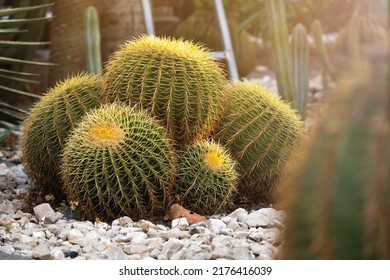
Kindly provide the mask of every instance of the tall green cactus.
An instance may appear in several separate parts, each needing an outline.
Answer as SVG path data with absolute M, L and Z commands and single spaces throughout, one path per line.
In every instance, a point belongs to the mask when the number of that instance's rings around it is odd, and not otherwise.
M 139 38 L 125 43 L 110 59 L 104 76 L 105 84 L 103 91 L 103 97 L 106 102 L 118 101 L 133 105 L 138 105 L 142 108 L 148 110 L 150 114 L 160 120 L 167 128 L 171 138 L 175 140 L 178 146 L 189 144 L 202 134 L 208 135 L 221 111 L 223 102 L 223 87 L 226 80 L 218 61 L 210 57 L 206 50 L 198 45 L 181 39 L 161 38 L 150 36 L 142 36 Z
M 85 12 L 85 20 L 84 24 L 85 32 L 85 36 L 87 59 L 87 70 L 91 73 L 98 75 L 100 75 L 102 71 L 102 63 L 100 43 L 100 34 L 98 13 L 95 7 L 89 6 Z
M 332 76 L 334 73 L 332 64 L 326 47 L 323 40 L 323 34 L 321 22 L 319 20 L 315 20 L 312 24 L 310 32 L 311 35 L 314 39 L 315 44 L 318 52 L 322 60 L 327 73 L 328 73 Z
M 284 0 L 265 0 L 265 6 L 268 23 L 269 32 L 272 45 L 272 54 L 275 70 L 278 89 L 280 95 L 288 102 L 294 106 L 295 104 L 296 92 L 294 82 L 292 63 L 291 54 L 291 50 L 288 39 L 288 29 L 286 19 Z
M 100 105 L 100 98 L 101 82 L 99 78 L 86 73 L 82 73 L 65 79 L 49 90 L 32 108 L 24 123 L 21 145 L 23 156 L 23 162 L 27 172 L 30 177 L 43 191 L 43 193 L 51 193 L 55 195 L 57 199 L 61 200 L 63 196 L 62 184 L 60 178 L 59 171 L 60 161 L 62 150 L 67 140 L 69 132 L 77 123 L 87 111 Z
M 121 215 L 127 215 L 134 219 L 144 218 L 160 214 L 164 211 L 171 192 L 171 187 L 175 174 L 175 161 L 170 139 L 166 136 L 166 130 L 147 114 L 131 107 L 115 104 L 108 104 L 89 112 L 72 132 L 63 151 L 63 163 L 61 167 L 61 173 L 68 201 L 78 202 L 81 211 L 87 219 L 104 218 L 116 219 Z
M 351 76 L 341 79 L 337 87 L 329 94 L 328 107 L 316 131 L 307 142 L 295 154 L 290 160 L 280 193 L 283 207 L 287 212 L 286 229 L 282 249 L 281 258 L 288 259 L 390 259 L 390 221 L 388 217 L 390 210 L 390 115 L 388 56 L 380 56 L 375 63 L 359 65 Z M 375 64 L 382 64 L 378 68 Z M 379 61 L 385 61 L 385 65 Z
M 309 51 L 307 33 L 306 28 L 302 24 L 298 24 L 293 28 L 292 39 L 292 58 L 294 77 L 295 84 L 297 97 L 296 98 L 296 105 L 301 115 L 304 119 L 307 104 L 307 100 L 309 84 L 309 69 L 308 71 L 309 63 Z
M 227 99 L 229 100 L 219 126 L 216 130 L 215 139 L 227 148 L 239 164 L 241 176 L 238 188 L 239 194 L 246 199 L 255 203 L 272 201 L 271 193 L 279 179 L 280 173 L 293 148 L 303 134 L 303 126 L 301 120 L 294 110 L 277 96 L 257 84 L 244 81 L 231 83 L 227 87 Z

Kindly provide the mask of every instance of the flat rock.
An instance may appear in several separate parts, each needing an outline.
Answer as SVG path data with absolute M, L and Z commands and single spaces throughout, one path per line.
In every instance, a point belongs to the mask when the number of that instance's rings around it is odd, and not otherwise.
M 42 204 L 35 206 L 33 209 L 35 216 L 38 220 L 38 221 L 42 221 L 42 219 L 45 224 L 52 224 L 57 222 L 63 215 L 63 214 L 59 212 L 55 212 L 48 203 L 42 203 Z
M 248 215 L 244 221 L 249 227 L 268 227 L 270 226 L 270 222 L 269 218 L 265 215 L 263 211 L 257 210 L 258 211 L 254 211 L 249 214 Z

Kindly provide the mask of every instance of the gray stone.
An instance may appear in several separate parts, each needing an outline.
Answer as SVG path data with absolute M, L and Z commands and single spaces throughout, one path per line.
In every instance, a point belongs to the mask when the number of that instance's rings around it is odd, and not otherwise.
M 218 259 L 223 258 L 228 259 L 232 259 L 232 252 L 230 248 L 222 244 L 217 245 L 219 246 L 213 246 L 212 248 L 211 255 L 211 259 Z
M 253 231 L 255 232 L 251 232 L 248 236 L 248 239 L 252 240 L 256 242 L 259 242 L 263 240 L 263 237 L 264 233 L 259 231 Z
M 207 222 L 207 228 L 216 234 L 220 234 L 219 233 L 221 230 L 226 228 L 226 224 L 222 221 L 218 219 L 209 219 Z
M 161 256 L 165 259 L 169 260 L 173 254 L 174 254 L 180 250 L 180 249 L 186 245 L 186 243 L 185 241 L 174 238 L 170 238 L 167 242 L 165 242 L 162 248 L 161 252 Z
M 39 244 L 39 245 L 33 248 L 32 253 L 32 257 L 36 259 L 47 260 L 51 258 L 51 253 L 47 246 L 44 244 Z
M 248 246 L 240 246 L 238 247 L 234 247 L 232 250 L 233 259 L 238 260 L 248 260 L 255 259 L 255 257 L 254 255 L 251 251 Z
M 8 172 L 8 168 L 6 164 L 3 162 L 4 163 L 0 163 L 0 176 L 6 176 Z
M 67 239 L 69 243 L 78 245 L 81 247 L 88 245 L 88 242 L 90 242 L 86 239 L 84 234 L 79 230 L 74 228 L 67 232 Z
M 64 252 L 60 249 L 62 248 L 55 248 L 57 247 L 50 249 L 50 255 L 51 259 L 58 260 L 64 259 L 65 257 Z
M 186 249 L 182 249 L 184 248 L 181 249 L 175 253 L 173 254 L 172 255 L 169 259 L 170 260 L 179 260 L 184 259 Z
M 186 231 L 187 227 L 176 227 L 167 231 L 167 235 L 169 238 L 186 239 L 190 238 L 191 234 L 187 230 Z
M 149 221 L 145 220 L 142 219 L 135 223 L 135 226 L 140 228 L 144 230 L 154 229 L 156 226 L 156 225 Z
M 59 212 L 55 212 L 48 203 L 43 203 L 33 208 L 34 212 L 35 215 L 38 220 L 38 221 L 42 221 L 46 224 L 52 224 L 57 222 L 63 215 L 63 214 Z
M 6 214 L 1 214 L 0 217 L 0 226 L 8 227 L 12 227 L 13 224 L 17 222 L 16 221 L 8 215 Z
M 12 254 L 16 251 L 15 250 L 14 246 L 10 245 L 3 245 L 5 246 L 0 246 L 0 252 L 2 252 L 8 254 Z
M 3 201 L 0 205 L 0 214 L 5 214 L 10 215 L 8 214 L 13 214 L 17 211 L 16 210 L 12 202 L 8 201 Z
M 128 227 L 133 225 L 133 221 L 130 217 L 126 216 L 124 216 L 120 218 L 113 221 L 111 225 L 112 227 L 116 226 L 123 227 Z
M 139 255 L 144 253 L 147 252 L 152 251 L 150 250 L 154 249 L 146 245 L 131 245 L 123 248 L 123 251 L 127 254 L 131 255 L 132 254 L 139 254 Z
M 134 244 L 143 244 L 147 238 L 149 236 L 146 233 L 142 232 L 134 232 L 130 234 L 131 239 L 131 243 Z
M 262 212 L 259 210 L 255 211 L 254 211 L 249 214 L 248 215 L 244 221 L 249 227 L 269 227 L 270 225 L 270 221 L 268 217 Z
M 171 221 L 171 228 L 174 228 L 180 226 L 189 226 L 189 224 L 186 218 L 182 217 L 182 218 L 175 219 Z
M 46 236 L 45 232 L 41 231 L 35 231 L 33 232 L 32 233 L 32 237 L 36 239 L 45 239 L 46 237 Z
M 228 217 L 236 219 L 239 222 L 243 222 L 246 218 L 248 214 L 247 210 L 246 210 L 242 208 L 238 208 L 227 216 Z

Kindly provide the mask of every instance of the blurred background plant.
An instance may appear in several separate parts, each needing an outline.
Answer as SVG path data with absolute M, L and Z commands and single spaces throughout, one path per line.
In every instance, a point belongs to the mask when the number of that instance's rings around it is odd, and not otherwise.
M 50 63 L 37 61 L 34 58 L 38 47 L 47 47 L 49 42 L 42 38 L 47 20 L 46 11 L 52 4 L 47 0 L 38 0 L 32 1 L 24 0 L 4 1 L 0 1 L 0 111 L 0 127 L 11 127 L 18 124 L 24 117 L 26 113 L 27 105 L 31 99 L 35 100 L 40 97 L 38 90 L 41 78 L 34 67 L 51 65 Z M 0 133 L 0 140 L 6 135 L 7 131 Z

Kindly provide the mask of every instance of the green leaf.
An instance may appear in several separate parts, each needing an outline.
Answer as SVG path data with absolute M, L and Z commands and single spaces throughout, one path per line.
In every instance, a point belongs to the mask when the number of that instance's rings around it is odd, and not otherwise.
M 0 34 L 11 34 L 24 33 L 29 31 L 27 30 L 21 30 L 17 28 L 7 28 L 5 29 L 0 29 Z
M 17 41 L 8 41 L 0 40 L 0 46 L 35 46 L 48 45 L 51 43 L 49 42 L 35 42 Z
M 0 20 L 0 26 L 3 27 L 11 27 L 17 25 L 19 25 L 27 23 L 43 21 L 45 21 L 49 19 L 45 17 L 39 17 L 39 18 L 21 19 L 6 19 Z
M 30 65 L 45 66 L 54 66 L 57 64 L 52 63 L 42 62 L 27 60 L 16 59 L 12 58 L 4 57 L 0 56 L 0 63 L 3 62 L 13 64 L 26 64 Z
M 18 75 L 23 76 L 28 76 L 32 77 L 33 76 L 37 77 L 41 75 L 33 73 L 26 72 L 16 71 L 14 71 L 6 69 L 1 69 L 0 67 L 0 72 L 5 73 Z
M 49 7 L 53 5 L 51 2 L 50 4 L 46 4 L 40 5 L 32 6 L 17 8 L 1 9 L 0 12 L 0 17 L 10 15 L 16 14 L 24 12 L 36 10 Z
M 40 82 L 36 80 L 27 79 L 21 78 L 16 77 L 2 74 L 0 74 L 0 77 L 5 78 L 3 79 L 11 80 L 24 83 L 29 83 L 40 84 Z
M 8 87 L 0 85 L 0 89 L 2 89 L 9 92 L 22 95 L 25 96 L 31 97 L 35 98 L 40 99 L 41 97 L 42 96 L 31 93 L 19 90 L 18 90 Z

